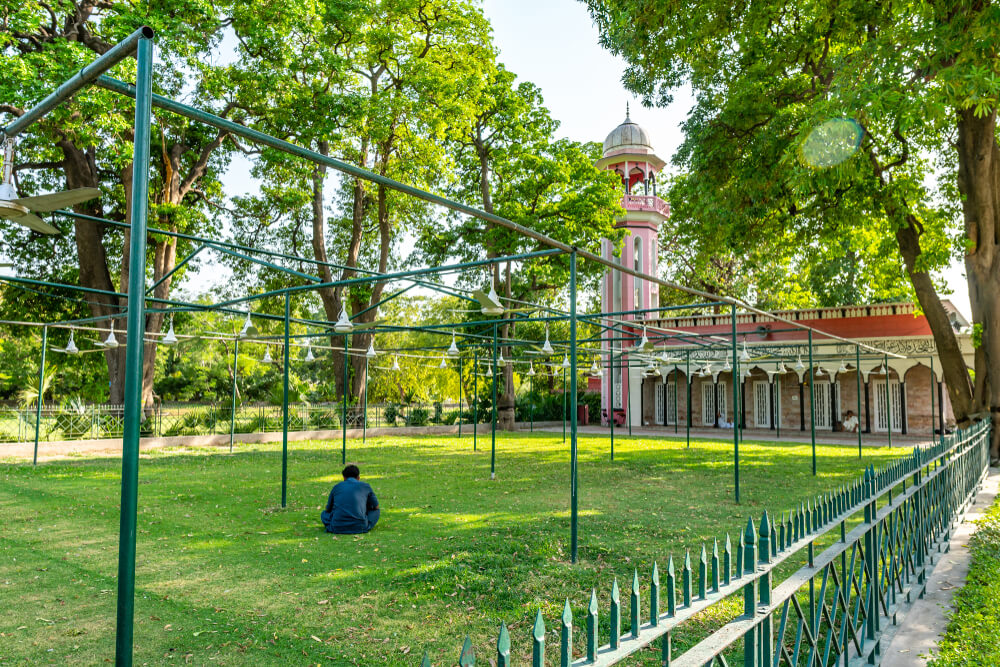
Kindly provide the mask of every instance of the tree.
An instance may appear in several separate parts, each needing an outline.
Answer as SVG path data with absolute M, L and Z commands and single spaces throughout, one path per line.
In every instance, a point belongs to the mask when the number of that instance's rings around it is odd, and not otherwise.
M 275 32 L 265 36 L 242 33 L 260 20 L 258 2 L 248 6 L 233 25 L 241 38 L 241 52 L 259 71 L 288 73 L 280 85 L 262 86 L 261 105 L 287 111 L 264 118 L 263 127 L 325 154 L 424 189 L 433 189 L 447 178 L 449 159 L 439 140 L 451 125 L 462 124 L 467 90 L 481 79 L 480 69 L 491 53 L 488 26 L 480 11 L 465 0 L 344 0 L 284 13 L 285 2 L 272 15 L 278 48 L 272 42 Z M 284 215 L 294 222 L 275 240 L 320 262 L 312 267 L 325 284 L 359 277 L 359 266 L 385 274 L 396 262 L 394 251 L 403 232 L 434 213 L 425 204 L 382 186 L 357 178 L 341 178 L 331 198 L 327 191 L 327 168 L 289 163 L 284 157 L 265 150 L 254 172 L 268 184 L 267 195 L 279 199 L 278 207 L 242 200 L 241 207 L 262 206 L 274 212 L 272 216 L 255 216 L 240 223 L 244 238 L 258 238 L 262 220 L 270 227 Z M 375 320 L 387 282 L 379 281 L 350 289 L 325 287 L 318 290 L 327 321 L 336 322 L 343 307 L 361 329 L 350 337 L 351 348 L 365 350 L 372 338 L 363 328 Z M 351 355 L 350 388 L 342 387 L 344 355 L 333 355 L 331 371 L 339 389 L 360 400 L 365 386 L 365 358 Z M 342 344 L 340 336 L 334 336 L 334 347 Z
M 232 67 L 207 64 L 226 23 L 219 6 L 199 0 L 155 1 L 138 5 L 116 1 L 77 0 L 50 4 L 34 2 L 5 6 L 0 13 L 5 29 L 0 35 L 0 66 L 6 74 L 0 85 L 0 113 L 8 119 L 18 116 L 67 78 L 145 23 L 155 29 L 158 61 L 154 83 L 156 92 L 171 96 L 187 95 L 193 103 L 227 117 L 241 108 L 231 89 Z M 132 102 L 119 96 L 91 87 L 35 125 L 20 143 L 18 170 L 23 189 L 101 187 L 102 198 L 76 206 L 77 212 L 130 224 L 132 162 Z M 218 175 L 228 162 L 227 134 L 166 113 L 156 113 L 151 136 L 153 169 L 150 178 L 150 225 L 174 232 L 197 233 L 212 229 L 213 218 L 207 202 L 219 194 Z M 77 219 L 73 224 L 73 238 L 38 239 L 36 234 L 5 222 L 2 248 L 26 274 L 72 279 L 89 288 L 122 293 L 127 291 L 129 230 Z M 159 283 L 151 296 L 168 299 L 173 282 L 184 273 L 169 275 L 176 265 L 177 253 L 189 248 L 175 237 L 151 234 L 147 243 L 152 278 Z M 104 350 L 110 385 L 110 402 L 123 402 L 125 348 Z M 93 293 L 87 299 L 91 315 L 109 318 L 124 312 L 125 298 Z M 151 401 L 157 344 L 145 343 L 142 387 L 144 404 Z M 146 316 L 145 333 L 158 334 L 164 314 L 153 312 Z M 134 73 L 134 63 L 126 60 L 111 74 L 128 80 Z
M 693 186 L 685 195 L 712 229 L 729 229 L 728 237 L 769 244 L 788 237 L 807 239 L 820 246 L 876 231 L 895 241 L 889 261 L 900 261 L 934 336 L 957 421 L 964 426 L 974 412 L 989 410 L 997 427 L 1000 422 L 1000 346 L 1000 293 L 994 268 L 1000 256 L 1000 209 L 995 202 L 1000 165 L 995 133 L 1000 62 L 997 51 L 1000 18 L 991 4 L 972 0 L 896 3 L 759 3 L 739 7 L 711 0 L 683 3 L 670 1 L 586 0 L 607 48 L 628 60 L 624 83 L 650 103 L 667 103 L 673 89 L 688 80 L 696 91 L 696 107 L 685 124 L 686 142 L 675 160 Z M 983 332 L 973 386 L 931 272 L 959 253 L 965 253 L 974 320 Z M 994 428 L 992 458 L 1000 459 L 1000 429 Z
M 471 121 L 454 132 L 452 141 L 458 150 L 458 175 L 452 190 L 456 198 L 585 250 L 600 252 L 600 240 L 620 238 L 614 222 L 621 210 L 616 178 L 594 166 L 601 153 L 596 144 L 554 138 L 558 125 L 544 106 L 539 88 L 528 82 L 517 82 L 515 76 L 501 65 L 494 66 L 474 100 Z M 469 261 L 485 257 L 492 258 L 538 250 L 536 242 L 496 225 L 460 216 L 449 217 L 450 226 L 425 227 L 417 246 L 428 263 L 443 263 L 450 260 Z M 518 266 L 494 264 L 490 278 L 498 293 L 510 299 L 552 302 L 568 282 L 568 263 L 565 257 L 529 261 Z M 498 398 L 498 420 L 502 429 L 514 427 L 514 368 L 510 364 L 504 367 L 503 393 Z M 580 285 L 592 284 L 604 273 L 601 266 L 580 264 Z M 503 341 L 514 335 L 514 325 L 507 323 L 498 332 Z M 509 359 L 512 350 L 504 345 L 500 348 Z M 484 286 L 475 280 L 477 289 Z

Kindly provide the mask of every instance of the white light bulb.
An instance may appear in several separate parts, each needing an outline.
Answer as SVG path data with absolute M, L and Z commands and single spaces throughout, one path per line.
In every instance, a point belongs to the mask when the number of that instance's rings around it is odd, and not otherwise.
M 399 371 L 400 367 L 398 363 L 398 358 L 394 357 L 392 368 L 393 371 Z
M 103 345 L 108 348 L 113 349 L 117 348 L 119 345 L 114 333 L 114 324 L 112 320 L 111 324 L 111 328 L 109 334 L 104 341 Z
M 805 367 L 801 359 L 801 355 L 798 355 L 797 360 L 797 362 L 795 366 L 795 370 L 800 371 L 804 370 Z
M 366 358 L 370 360 L 376 357 L 376 352 L 374 346 L 374 339 L 372 339 L 366 352 Z
M 168 331 L 161 341 L 164 344 L 168 345 L 172 345 L 177 344 L 178 340 L 175 334 L 174 327 L 173 318 L 171 317 L 170 321 L 170 325 Z
M 342 308 L 338 319 L 334 326 L 334 331 L 338 333 L 349 333 L 353 330 L 354 326 L 347 314 L 346 308 L 342 303 Z
M 79 350 L 76 345 L 74 339 L 74 334 L 72 329 L 66 346 L 65 351 L 68 354 L 74 355 L 79 353 Z
M 544 354 L 549 355 L 554 354 L 554 350 L 550 342 L 548 329 L 546 326 L 546 332 L 545 341 L 541 349 Z
M 569 369 L 571 366 L 567 356 L 564 356 L 564 359 L 561 365 L 563 369 Z
M 264 363 L 272 363 L 273 360 L 270 354 L 270 350 L 269 346 L 265 346 L 265 353 L 261 360 Z
M 310 344 L 307 348 L 307 353 L 304 360 L 311 363 L 315 361 L 315 357 L 312 350 L 311 346 Z
M 457 357 L 459 354 L 459 350 L 457 346 L 455 333 L 453 331 L 451 344 L 447 351 L 448 356 L 453 357 Z
M 532 377 L 536 375 L 536 374 L 533 367 L 533 362 L 529 364 L 529 371 L 527 372 L 527 376 Z

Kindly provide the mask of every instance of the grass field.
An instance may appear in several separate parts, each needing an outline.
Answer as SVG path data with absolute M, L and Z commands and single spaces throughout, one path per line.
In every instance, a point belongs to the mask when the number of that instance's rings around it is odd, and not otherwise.
M 704 541 L 737 534 L 748 516 L 790 509 L 809 496 L 854 480 L 868 463 L 881 464 L 905 450 L 866 450 L 862 461 L 850 447 L 819 446 L 819 477 L 811 477 L 808 444 L 745 443 L 741 445 L 743 505 L 732 503 L 732 443 L 696 442 L 688 450 L 680 440 L 616 437 L 616 461 L 609 462 L 607 437 L 580 437 L 580 564 L 569 564 L 568 446 L 559 435 L 521 434 L 497 437 L 497 480 L 489 481 L 489 437 L 479 439 L 480 451 L 472 452 L 472 438 L 395 436 L 348 443 L 349 455 L 378 493 L 384 511 L 376 531 L 364 536 L 334 536 L 323 533 L 317 517 L 331 485 L 339 479 L 340 442 L 292 443 L 288 509 L 280 509 L 280 445 L 244 445 L 233 456 L 209 449 L 162 450 L 143 456 L 140 468 L 135 648 L 136 664 L 416 664 L 426 648 L 437 665 L 454 664 L 463 636 L 470 633 L 485 665 L 501 619 L 510 627 L 517 664 L 523 664 L 531 622 L 540 607 L 552 632 L 567 596 L 581 614 L 593 586 L 601 594 L 603 615 L 612 579 L 617 575 L 625 604 L 634 567 L 647 579 L 654 559 L 663 567 L 669 554 L 682 559 L 686 547 L 695 556 Z M 0 466 L 0 663 L 93 664 L 113 658 L 120 462 L 116 458 Z M 656 664 L 651 651 L 630 664 Z

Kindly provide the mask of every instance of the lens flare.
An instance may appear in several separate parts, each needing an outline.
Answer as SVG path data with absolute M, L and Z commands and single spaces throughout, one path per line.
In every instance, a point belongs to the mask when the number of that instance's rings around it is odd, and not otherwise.
M 816 168 L 827 168 L 835 166 L 843 162 L 852 156 L 860 146 L 864 133 L 863 127 L 853 119 L 843 118 L 834 118 L 826 121 L 813 128 L 803 142 L 800 149 L 801 158 L 804 164 Z

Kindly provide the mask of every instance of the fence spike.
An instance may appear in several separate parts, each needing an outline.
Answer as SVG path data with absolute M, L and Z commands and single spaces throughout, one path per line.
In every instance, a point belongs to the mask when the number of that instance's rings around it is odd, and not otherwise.
M 745 535 L 743 531 L 741 531 L 738 539 L 736 559 L 736 578 L 741 578 L 743 574 L 743 553 L 745 546 Z
M 419 667 L 431 667 L 431 664 L 428 651 L 425 650 Z
M 631 633 L 633 638 L 639 637 L 639 629 L 641 624 L 639 612 L 639 581 L 637 569 L 634 569 L 634 573 L 630 598 L 630 609 Z
M 467 635 L 464 641 L 460 654 L 458 662 L 459 667 L 474 667 L 475 663 L 475 658 L 471 638 Z
M 699 559 L 698 585 L 699 593 L 699 599 L 704 600 L 707 596 L 707 556 L 704 543 L 703 542 Z
M 718 593 L 720 585 L 719 560 L 718 541 L 716 537 L 713 541 L 712 557 L 711 561 L 712 575 L 712 593 Z
M 497 667 L 510 667 L 510 651 L 511 643 L 508 628 L 502 620 L 497 643 Z
M 732 546 L 729 533 L 727 532 L 724 546 L 723 559 L 723 581 L 726 586 L 731 582 L 732 570 Z
M 669 616 L 674 617 L 676 613 L 676 581 L 674 561 L 671 553 L 668 559 L 666 589 L 667 611 Z
M 545 629 L 544 621 L 540 609 L 537 612 L 535 621 L 532 630 L 532 667 L 544 667 Z
M 769 543 L 771 533 L 769 515 L 765 508 L 762 516 L 759 528 L 759 559 L 761 563 L 769 563 L 771 551 Z
M 561 667 L 568 667 L 572 661 L 572 637 L 573 615 L 568 598 L 567 597 L 561 618 L 560 647 L 560 663 Z
M 778 545 L 777 532 L 773 523 L 771 526 L 770 540 L 771 558 L 776 558 L 778 551 Z
M 613 582 L 611 597 L 610 626 L 610 646 L 612 650 L 616 649 L 620 646 L 621 628 L 620 592 L 616 576 Z
M 683 602 L 685 607 L 690 607 L 692 603 L 692 565 L 689 551 L 686 551 L 682 572 L 682 588 Z
M 655 559 L 651 576 L 650 601 L 650 623 L 654 626 L 658 625 L 659 611 L 660 585 L 659 576 L 659 572 L 657 563 Z
M 596 658 L 597 649 L 599 645 L 598 636 L 598 611 L 599 607 L 596 593 L 596 589 L 592 589 L 592 593 L 587 613 L 587 620 L 586 624 L 587 636 L 586 640 L 587 648 L 587 658 L 589 662 L 593 662 Z

